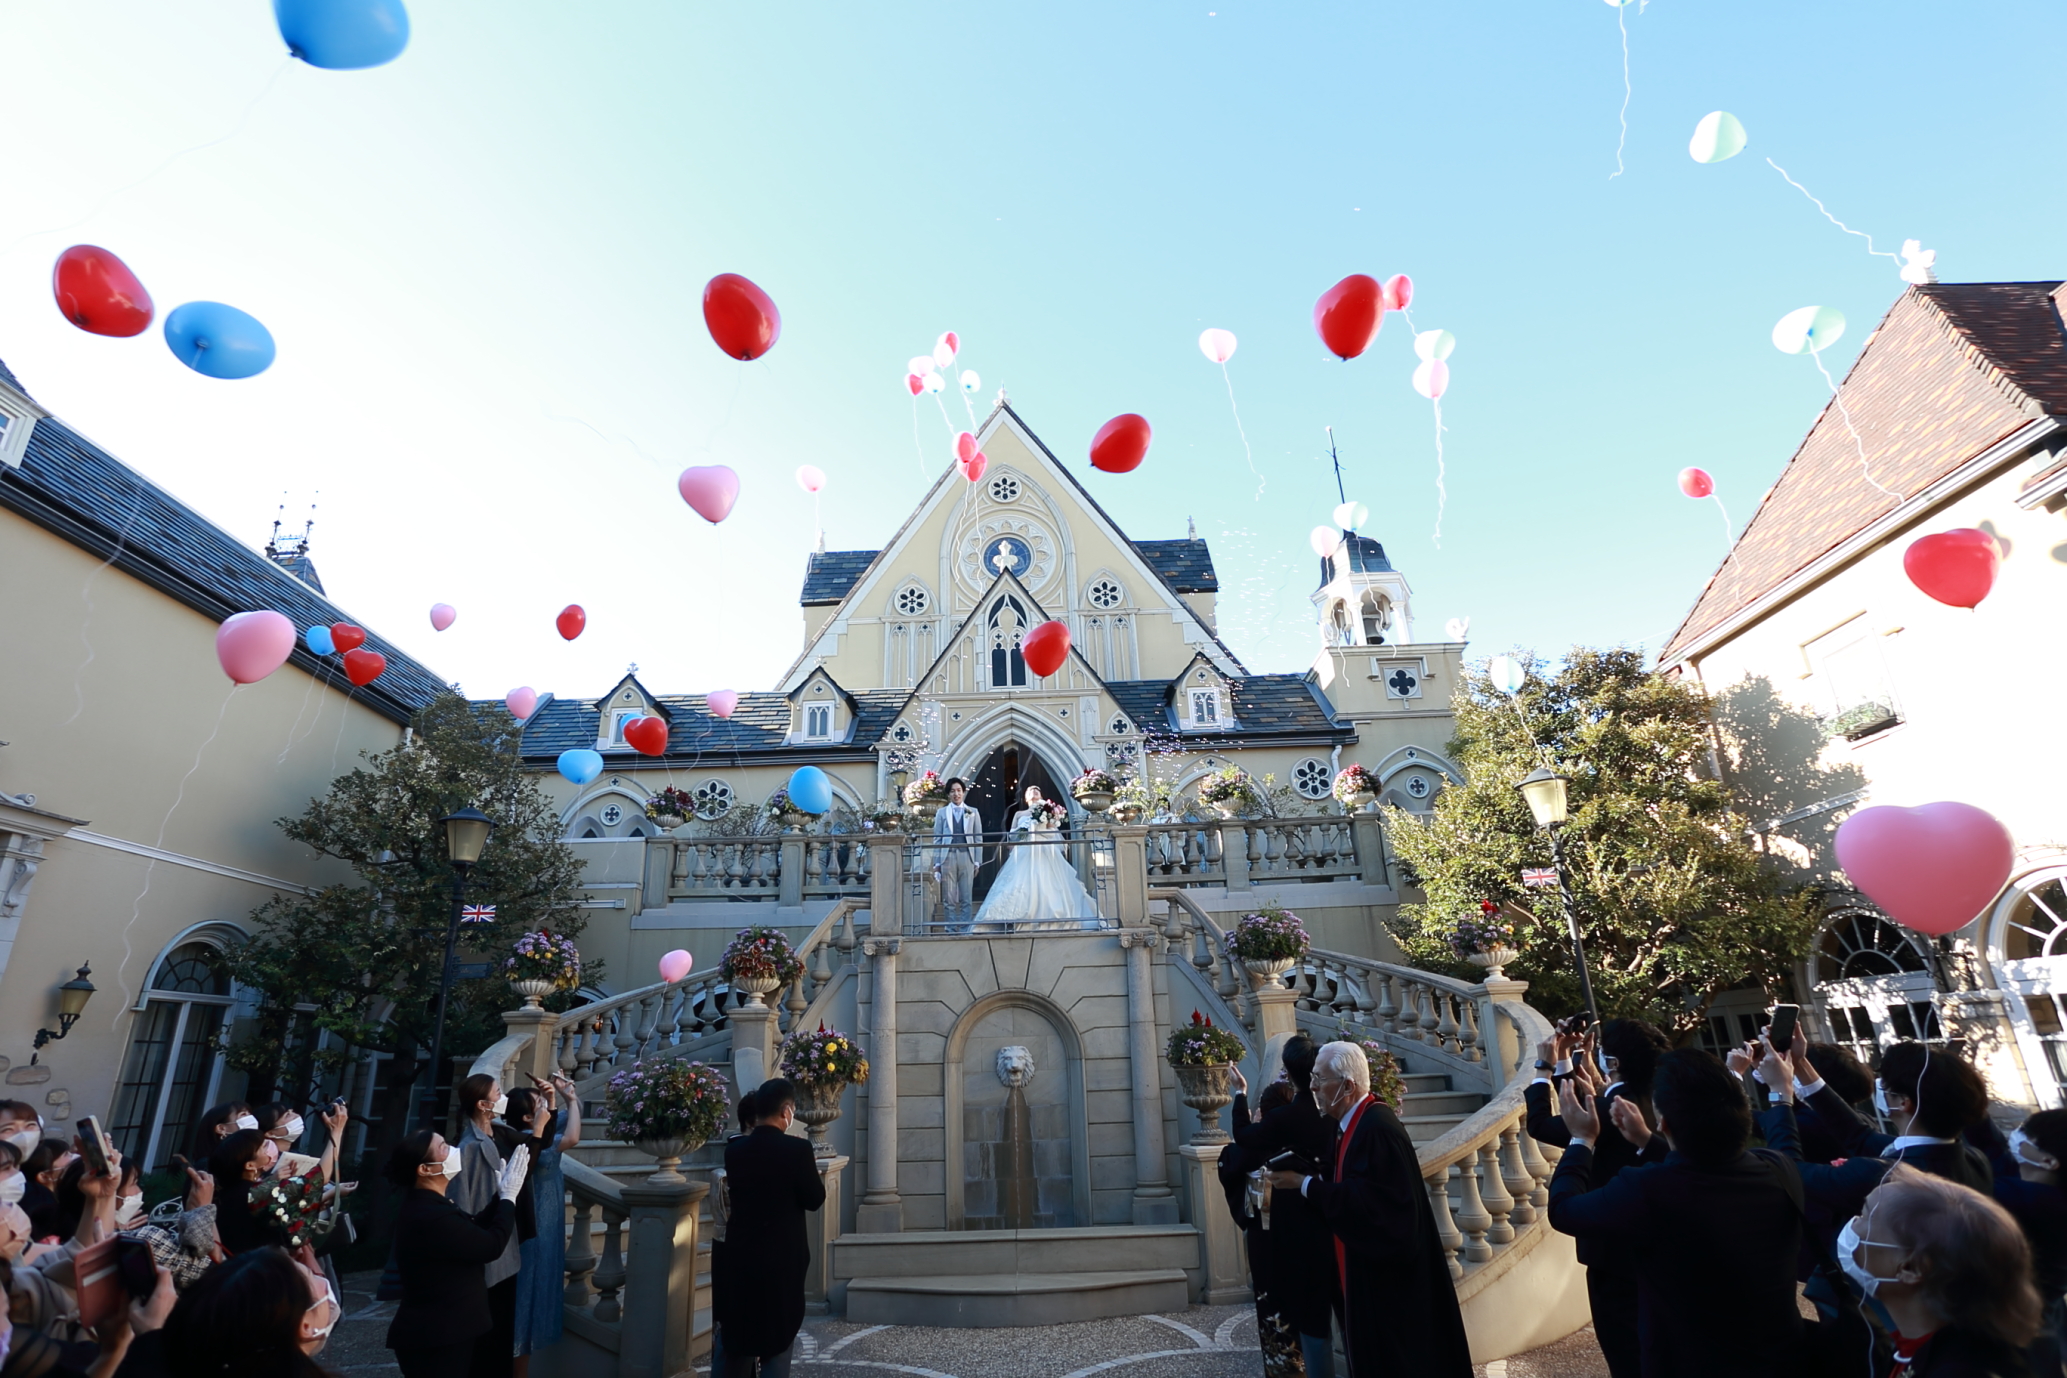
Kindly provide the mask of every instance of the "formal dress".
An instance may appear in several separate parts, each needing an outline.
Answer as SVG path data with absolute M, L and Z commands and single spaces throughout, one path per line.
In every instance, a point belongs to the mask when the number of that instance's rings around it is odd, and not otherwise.
M 1331 1319 L 1339 1286 L 1331 1232 L 1311 1202 L 1297 1192 L 1269 1191 L 1269 1229 L 1236 1213 L 1248 1233 L 1266 1378 L 1278 1378 L 1279 1373 L 1321 1369 L 1326 1361 L 1314 1350 L 1332 1351 Z M 1231 1154 L 1246 1171 L 1265 1166 L 1271 1158 L 1290 1151 L 1318 1166 L 1328 1158 L 1331 1131 L 1309 1094 L 1299 1093 L 1288 1103 L 1267 1109 L 1259 1122 L 1250 1123 L 1246 1095 L 1237 1094 L 1232 1108 L 1234 1147 L 1223 1154 L 1223 1163 Z
M 1307 1179 L 1304 1192 L 1332 1233 L 1350 1378 L 1470 1378 L 1472 1366 L 1460 1309 L 1414 1147 L 1401 1121 L 1383 1103 L 1368 1095 L 1336 1125 L 1321 1175 Z
M 803 1322 L 805 1282 L 811 1259 L 806 1214 L 823 1207 L 827 1193 L 809 1142 L 765 1124 L 726 1145 L 725 1164 L 729 1214 L 726 1230 L 726 1270 L 730 1278 L 723 1322 L 726 1365 L 730 1374 L 752 1374 L 754 1361 L 786 1356 Z
M 406 1378 L 458 1378 L 470 1368 L 481 1337 L 491 1332 L 494 1324 L 485 1272 L 515 1238 L 515 1206 L 494 1193 L 486 1206 L 470 1214 L 448 1197 L 424 1188 L 412 1188 L 404 1199 L 396 1221 L 393 1250 L 401 1285 L 401 1297 L 385 1338 Z
M 558 1109 L 542 1138 L 530 1140 L 534 1151 L 524 1190 L 531 1200 L 534 1231 L 531 1237 L 520 1241 L 512 1348 L 517 1355 L 530 1354 L 560 1339 L 563 1327 L 567 1217 L 560 1140 L 566 1129 L 568 1110 Z
M 1058 841 L 1034 842 L 1012 846 L 975 918 L 976 925 L 1022 931 L 1087 929 L 1100 927 L 1097 906 L 1069 863 L 1066 847 Z M 1059 826 L 1051 822 L 1035 822 L 1031 810 L 1022 810 L 1013 820 L 1011 832 L 1033 838 L 1059 839 Z
M 950 929 L 968 930 L 971 918 L 972 891 L 981 851 L 982 822 L 978 811 L 966 804 L 958 805 L 950 803 L 939 809 L 934 821 L 934 862 L 939 872 L 943 924 Z

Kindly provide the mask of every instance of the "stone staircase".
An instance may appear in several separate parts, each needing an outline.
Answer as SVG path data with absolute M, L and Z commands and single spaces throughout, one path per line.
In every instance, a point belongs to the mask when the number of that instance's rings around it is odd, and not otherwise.
M 1436 1141 L 1487 1103 L 1489 1097 L 1482 1093 L 1454 1090 L 1452 1074 L 1444 1072 L 1415 1072 L 1404 1069 L 1413 1062 L 1411 1057 L 1402 1060 L 1402 1078 L 1407 1092 L 1399 1117 L 1416 1145 Z
M 833 1244 L 833 1306 L 854 1323 L 966 1327 L 1039 1326 L 1184 1308 L 1196 1293 L 1202 1264 L 1198 1231 L 1189 1225 L 970 1231 L 919 1231 L 842 1237 Z

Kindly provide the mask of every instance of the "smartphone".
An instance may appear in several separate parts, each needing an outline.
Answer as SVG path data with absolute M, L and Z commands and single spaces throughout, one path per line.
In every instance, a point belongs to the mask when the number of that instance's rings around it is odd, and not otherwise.
M 1775 1050 L 1784 1053 L 1789 1051 L 1795 1039 L 1799 1021 L 1800 1008 L 1795 1004 L 1776 1004 L 1772 1011 L 1768 1037 Z
M 156 1289 L 157 1281 L 155 1262 L 150 1246 L 145 1241 L 124 1236 L 117 1236 L 115 1255 L 117 1269 L 124 1287 L 132 1298 L 140 1301 L 148 1299 Z
M 113 1170 L 114 1150 L 111 1142 L 95 1115 L 82 1116 L 78 1137 L 81 1153 L 87 1164 L 87 1171 L 96 1176 L 110 1175 Z

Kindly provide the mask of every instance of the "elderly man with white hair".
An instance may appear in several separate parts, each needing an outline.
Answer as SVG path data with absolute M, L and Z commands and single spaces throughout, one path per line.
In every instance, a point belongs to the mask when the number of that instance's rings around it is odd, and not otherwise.
M 1328 1154 L 1316 1173 L 1274 1171 L 1273 1188 L 1301 1192 L 1316 1208 L 1334 1236 L 1338 1287 L 1338 1310 L 1351 1378 L 1470 1378 L 1471 1362 L 1461 1315 L 1412 1141 L 1394 1112 L 1370 1093 L 1370 1068 L 1361 1046 L 1340 1040 L 1321 1047 L 1310 1079 L 1314 1101 L 1332 1129 Z

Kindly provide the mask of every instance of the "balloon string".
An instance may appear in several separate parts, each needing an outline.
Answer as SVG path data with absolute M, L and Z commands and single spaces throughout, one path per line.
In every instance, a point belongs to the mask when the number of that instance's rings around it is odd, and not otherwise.
M 556 413 L 547 410 L 545 403 L 541 400 L 540 407 L 541 415 L 547 419 L 582 426 L 607 443 L 625 445 L 652 464 L 663 473 L 669 472 L 668 467 L 626 435 L 605 433 L 583 417 Z
M 276 760 L 276 764 L 282 763 L 294 747 L 311 737 L 320 725 L 320 720 L 327 708 L 328 692 L 335 687 L 334 674 L 335 663 L 325 658 L 320 667 L 320 680 L 326 691 L 325 696 L 317 701 L 318 712 L 311 720 L 307 729 L 298 737 L 291 740 L 289 746 Z M 311 676 L 312 683 L 319 677 Z
M 1733 525 L 1718 493 L 1711 492 L 1710 497 L 1716 504 L 1720 512 L 1725 525 L 1726 535 L 1726 550 L 1734 545 L 1734 534 Z
M 912 406 L 911 410 L 914 432 L 915 450 L 921 470 L 922 482 L 928 477 L 923 452 L 923 447 L 917 410 L 917 399 L 915 395 L 911 399 Z
M 944 426 L 951 440 L 957 433 L 949 415 L 945 410 L 944 401 L 939 393 L 934 393 L 942 417 Z
M 1834 401 L 1855 444 L 1864 476 L 1871 485 L 1900 502 L 1904 495 L 1881 484 L 1872 474 L 1866 449 L 1846 406 L 1839 387 L 1821 360 L 1819 350 L 1811 349 L 1810 355 L 1830 389 Z
M 1616 5 L 1618 24 L 1621 37 L 1622 67 L 1624 82 L 1624 97 L 1619 115 L 1620 133 L 1616 154 L 1617 168 L 1608 180 L 1624 175 L 1624 152 L 1627 134 L 1627 111 L 1631 97 L 1631 89 L 1628 36 L 1626 25 L 1626 0 Z
M 358 685 L 352 684 L 347 687 L 345 703 L 342 707 L 340 725 L 333 744 L 333 754 L 331 759 L 330 770 L 334 779 L 337 772 L 337 758 L 341 743 L 342 734 L 349 721 L 349 710 Z
M 1886 257 L 1900 264 L 1901 258 L 1898 253 L 1874 249 L 1871 235 L 1851 228 L 1832 214 L 1820 200 L 1804 186 L 1793 178 L 1771 158 L 1767 156 L 1766 161 L 1792 186 L 1810 200 L 1829 222 L 1847 234 L 1864 239 L 1867 245 L 1867 252 L 1872 255 Z
M 1241 423 L 1229 372 L 1225 360 L 1220 360 L 1220 365 L 1230 401 L 1231 411 L 1245 450 L 1245 456 L 1252 474 L 1260 479 L 1254 500 L 1260 501 L 1267 481 L 1254 466 L 1252 449 L 1246 437 L 1245 429 Z
M 281 752 L 276 757 L 276 764 L 283 763 L 292 748 L 296 731 L 300 726 L 318 678 L 311 674 L 306 676 L 305 694 Z
M 1432 540 L 1439 550 L 1441 540 L 1441 524 L 1446 504 L 1446 490 L 1445 483 L 1446 471 L 1442 439 L 1445 428 L 1442 421 L 1439 398 L 1432 398 L 1434 416 L 1436 453 L 1438 464 L 1436 480 L 1438 499 L 1438 510 Z
M 80 638 L 87 654 L 75 670 L 75 710 L 60 726 L 68 726 L 79 718 L 84 708 L 83 673 L 95 660 L 96 652 L 90 640 L 89 631 L 94 612 L 90 589 L 101 573 L 119 559 L 126 545 L 127 535 L 140 515 L 145 497 L 145 487 L 140 478 L 135 485 L 135 499 L 119 533 L 111 553 L 87 575 L 81 586 L 80 595 L 86 606 L 86 614 L 81 623 Z

